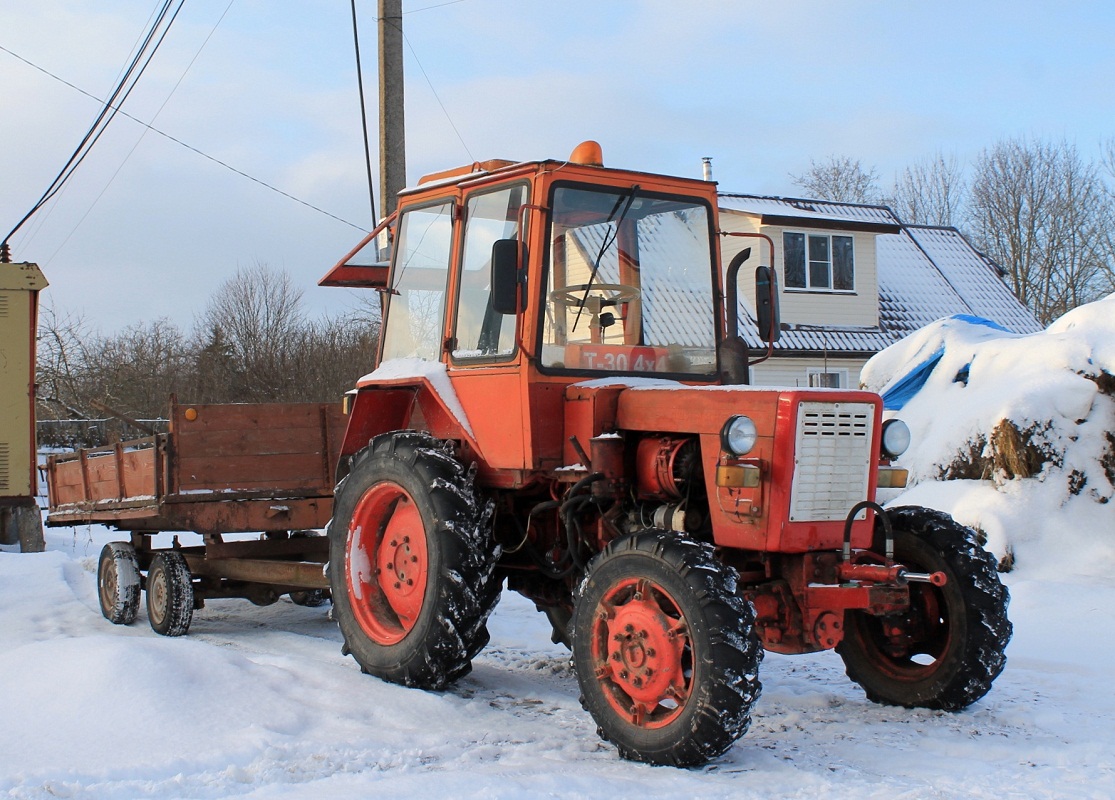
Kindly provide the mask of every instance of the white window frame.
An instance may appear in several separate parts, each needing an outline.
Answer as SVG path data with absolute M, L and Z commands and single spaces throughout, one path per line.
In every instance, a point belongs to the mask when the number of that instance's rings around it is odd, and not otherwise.
M 787 292 L 813 292 L 837 294 L 854 294 L 856 290 L 856 254 L 855 237 L 849 233 L 820 233 L 813 231 L 786 229 L 783 233 L 782 251 L 783 267 L 783 286 Z M 791 286 L 788 279 L 787 261 L 787 250 L 784 239 L 788 233 L 804 236 L 804 286 Z M 833 238 L 848 239 L 851 243 L 852 287 L 838 289 L 834 287 L 835 279 L 833 257 L 835 252 Z M 810 242 L 811 238 L 822 238 L 827 239 L 828 261 L 815 263 L 827 263 L 828 286 L 813 286 L 810 253 Z
M 806 367 L 806 387 L 812 387 L 812 375 L 834 374 L 838 376 L 839 381 L 839 385 L 831 388 L 845 389 L 849 388 L 849 370 L 845 368 Z

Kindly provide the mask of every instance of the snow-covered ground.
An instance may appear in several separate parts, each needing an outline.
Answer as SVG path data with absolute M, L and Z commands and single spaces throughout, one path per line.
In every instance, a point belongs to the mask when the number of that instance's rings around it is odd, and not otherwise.
M 47 530 L 47 553 L 24 555 L 0 546 L 0 791 L 11 797 L 365 798 L 390 793 L 408 797 L 809 798 L 1115 798 L 1115 462 L 1115 398 L 1115 295 L 1028 337 L 998 336 L 950 324 L 928 329 L 881 355 L 864 374 L 881 390 L 941 346 L 944 354 L 922 390 L 902 411 L 918 440 L 906 462 L 919 483 L 895 501 L 940 508 L 984 532 L 995 555 L 1012 554 L 1016 568 L 1002 577 L 1012 593 L 1009 662 L 989 694 L 963 713 L 949 713 L 876 706 L 845 677 L 840 657 L 830 652 L 802 657 L 766 656 L 752 729 L 725 756 L 698 770 L 652 767 L 621 761 L 580 707 L 567 652 L 549 642 L 549 627 L 528 601 L 506 593 L 491 622 L 492 638 L 470 675 L 442 695 L 401 688 L 361 674 L 354 660 L 342 656 L 340 632 L 324 611 L 281 602 L 263 609 L 239 600 L 212 601 L 195 616 L 189 637 L 163 638 L 149 630 L 143 609 L 134 627 L 113 626 L 101 617 L 96 596 L 96 560 L 103 543 L 121 537 L 97 526 Z M 930 481 L 958 452 L 994 465 L 997 445 L 986 432 L 1010 418 L 1053 456 L 1030 478 L 992 470 L 980 480 Z
M 550 643 L 544 618 L 519 596 L 506 593 L 492 620 L 492 644 L 476 659 L 474 672 L 444 695 L 400 688 L 361 674 L 354 660 L 341 656 L 339 631 L 324 611 L 282 602 L 262 609 L 239 600 L 211 601 L 196 615 L 189 636 L 171 640 L 151 632 L 142 609 L 134 627 L 113 626 L 100 616 L 95 591 L 96 558 L 103 543 L 118 537 L 98 527 L 47 530 L 48 553 L 0 553 L 0 791 L 13 798 L 243 797 L 248 798 L 360 797 L 389 793 L 417 797 L 918 797 L 1115 797 L 1115 643 L 1115 580 L 1108 571 L 1086 576 L 1019 569 L 1004 577 L 1012 592 L 1011 616 L 1016 627 L 1007 667 L 988 696 L 962 714 L 873 706 L 844 675 L 840 658 L 831 652 L 803 657 L 766 656 L 761 673 L 764 687 L 750 732 L 713 765 L 689 771 L 627 763 L 597 738 L 592 720 L 579 708 L 577 687 L 565 650 Z M 960 495 L 992 490 L 978 485 L 946 487 Z

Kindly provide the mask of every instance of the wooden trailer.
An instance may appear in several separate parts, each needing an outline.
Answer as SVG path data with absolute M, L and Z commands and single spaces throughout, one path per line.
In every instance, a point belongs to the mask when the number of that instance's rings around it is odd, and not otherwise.
M 48 526 L 101 523 L 130 533 L 130 541 L 109 543 L 101 553 L 97 579 L 102 612 L 113 622 L 127 624 L 136 620 L 141 589 L 146 591 L 148 616 L 155 631 L 177 636 L 187 631 L 194 611 L 209 597 L 242 597 L 266 605 L 286 593 L 299 604 L 316 605 L 327 602 L 329 585 L 323 569 L 328 557 L 327 538 L 313 534 L 331 518 L 335 470 L 346 422 L 340 403 L 187 405 L 171 400 L 169 432 L 107 446 L 50 456 L 47 465 L 49 500 Z M 164 532 L 192 532 L 200 535 L 200 544 L 182 544 L 176 535 L 171 547 L 154 548 L 151 535 Z M 257 538 L 228 537 L 240 533 L 256 533 Z

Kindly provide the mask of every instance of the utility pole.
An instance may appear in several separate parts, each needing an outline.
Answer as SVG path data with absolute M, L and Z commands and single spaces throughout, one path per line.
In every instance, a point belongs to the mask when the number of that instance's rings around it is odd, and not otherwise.
M 378 0 L 379 104 L 380 196 L 383 216 L 387 216 L 395 210 L 398 192 L 404 188 L 406 183 L 403 67 L 402 0 Z

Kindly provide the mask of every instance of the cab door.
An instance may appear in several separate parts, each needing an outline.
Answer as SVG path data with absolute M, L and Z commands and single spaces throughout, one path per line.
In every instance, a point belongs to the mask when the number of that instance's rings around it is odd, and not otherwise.
M 529 466 L 528 424 L 524 417 L 526 388 L 522 379 L 520 341 L 523 316 L 500 314 L 493 309 L 491 260 L 493 244 L 498 240 L 520 238 L 521 207 L 528 202 L 529 187 L 525 180 L 495 187 L 479 187 L 465 196 L 460 260 L 454 296 L 449 356 L 449 376 L 459 399 L 466 412 L 485 465 L 492 470 L 522 470 Z

